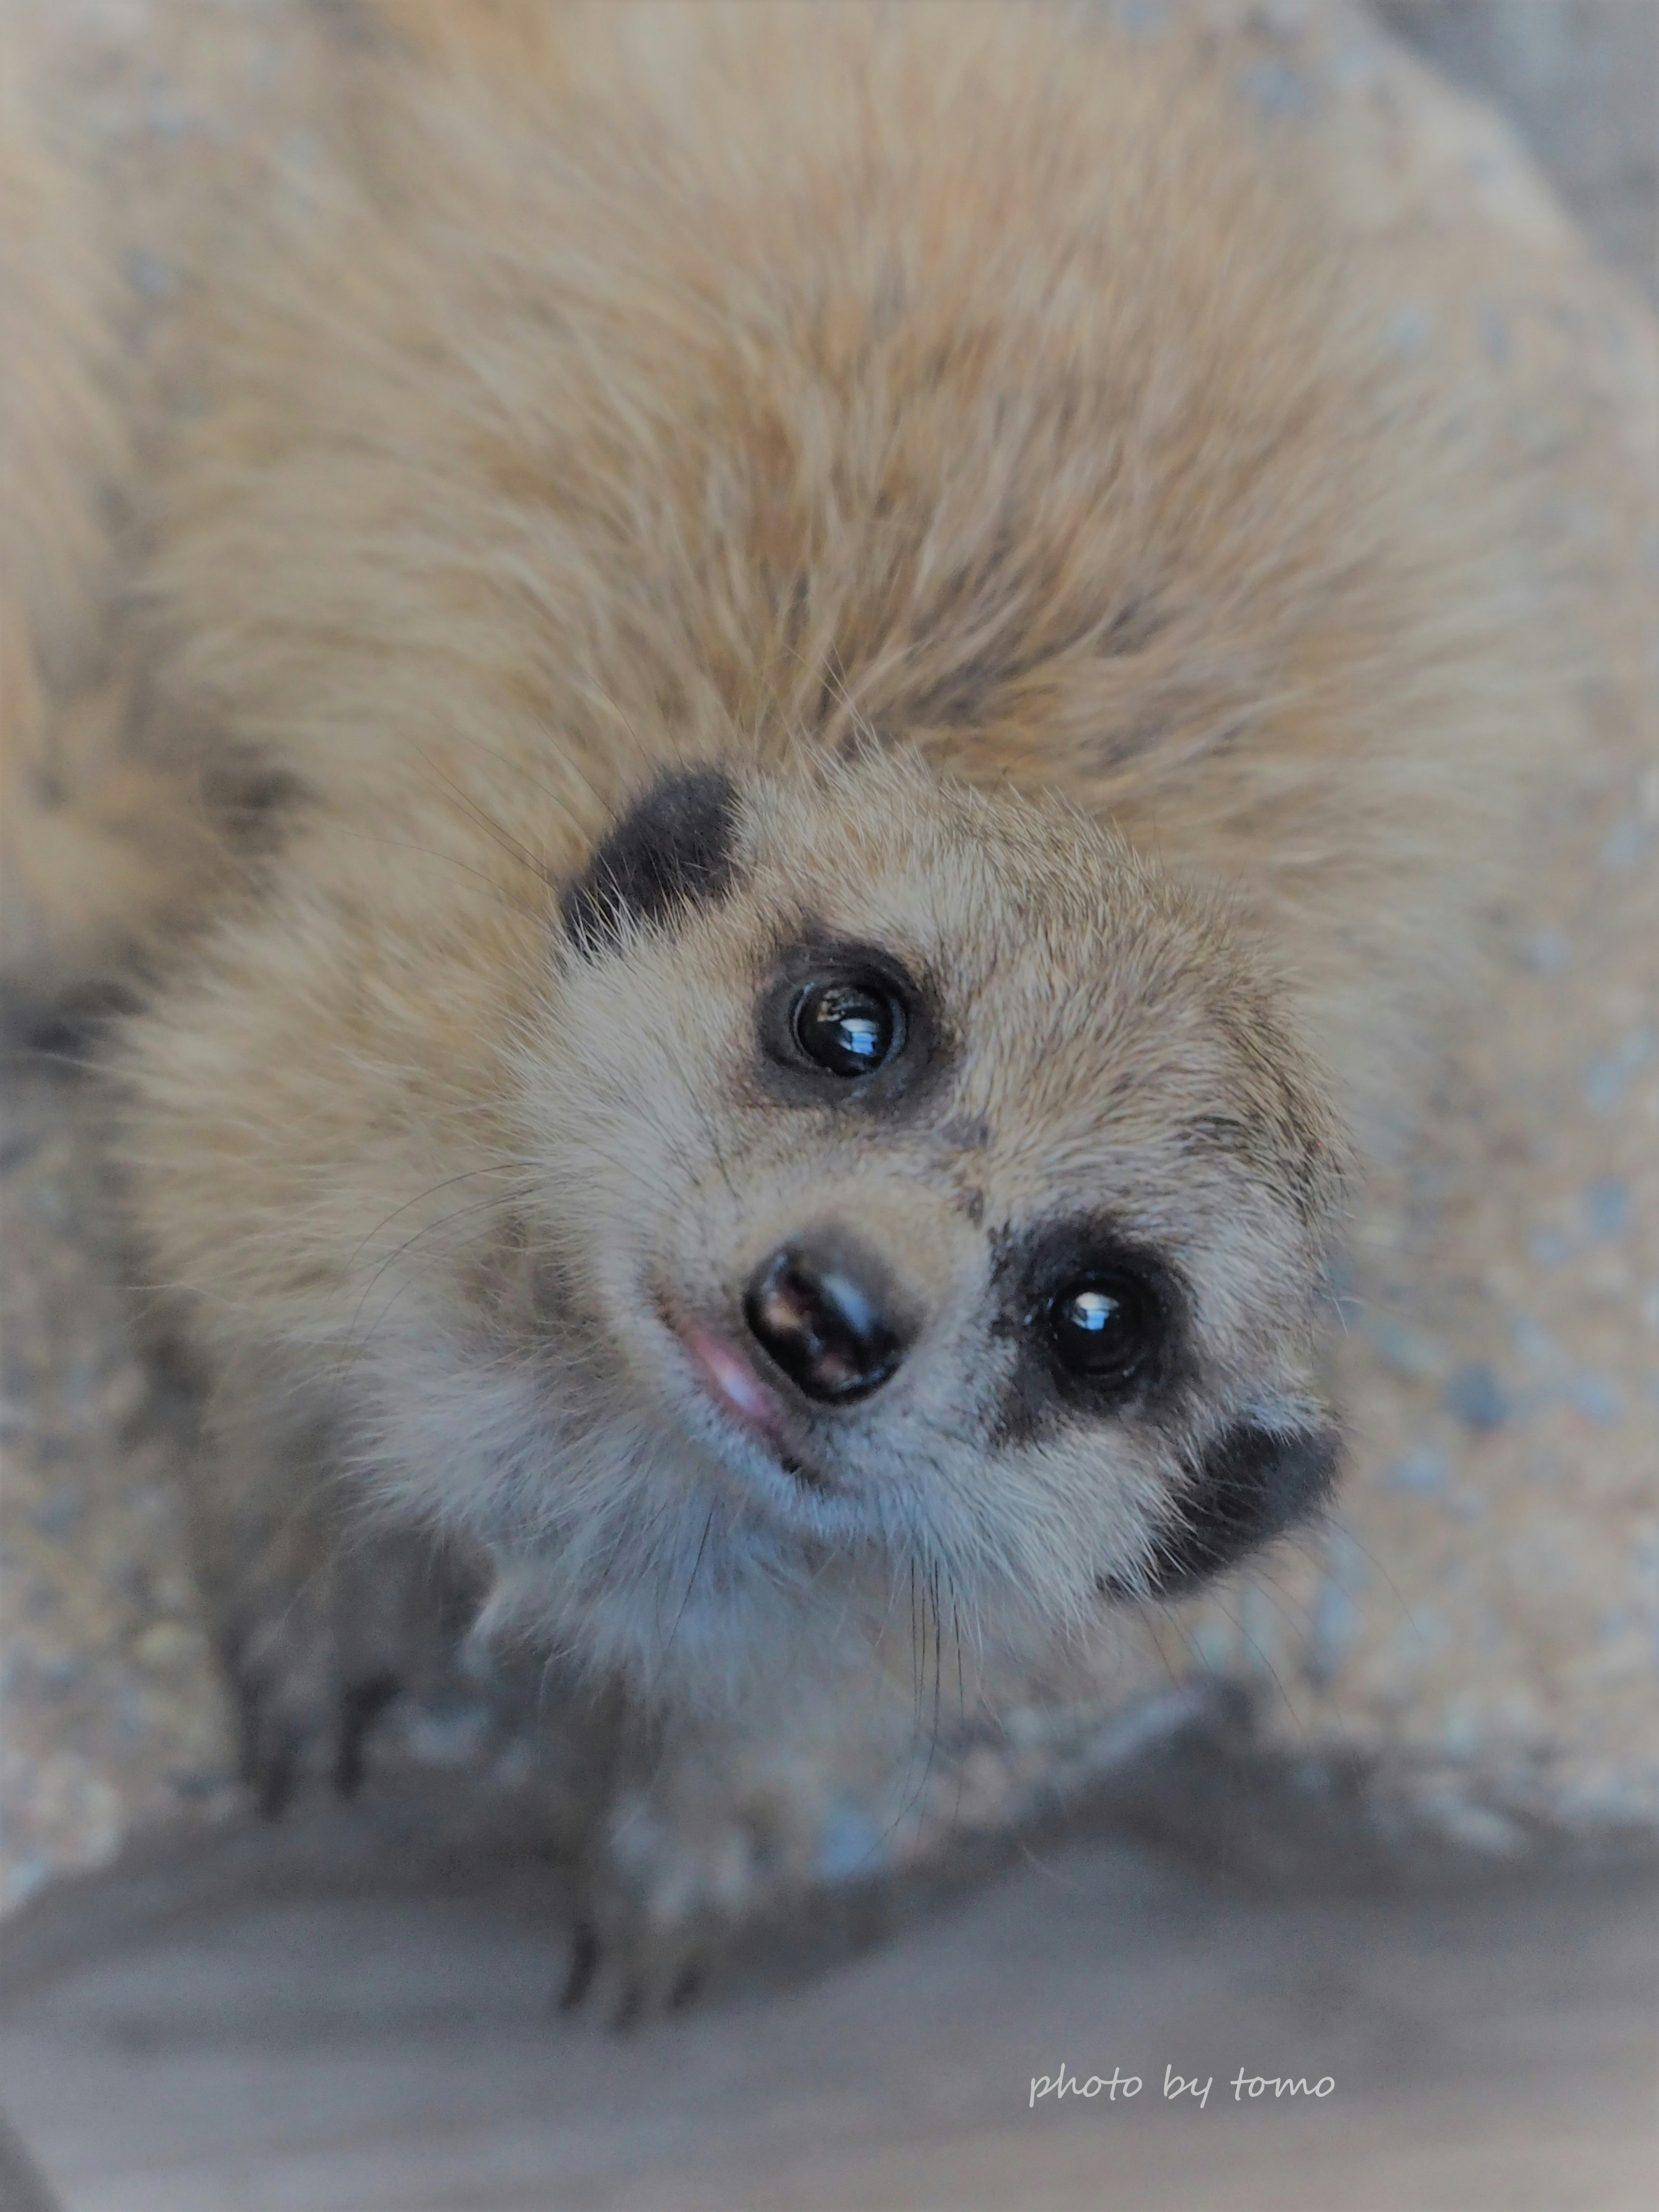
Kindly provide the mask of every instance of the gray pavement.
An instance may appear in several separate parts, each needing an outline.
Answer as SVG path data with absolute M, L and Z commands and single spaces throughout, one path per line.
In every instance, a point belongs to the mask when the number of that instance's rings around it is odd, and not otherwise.
M 1122 2208 L 1122 2212 L 1621 2212 L 1659 2202 L 1659 1901 L 1650 1877 L 1609 1869 L 1528 1878 L 1493 1869 L 1343 1894 L 1340 1865 L 1255 1887 L 1175 1862 L 1119 1834 L 1078 1835 L 1039 1849 L 974 1893 L 905 1909 L 889 1942 L 800 1975 L 798 1959 L 762 1950 L 706 2008 L 621 2039 L 550 2005 L 562 1963 L 565 1900 L 559 1870 L 511 1849 L 447 1863 L 441 1838 L 406 1848 L 417 1816 L 404 1808 L 402 1856 L 381 1852 L 367 1814 L 322 1814 L 274 1844 L 234 1828 L 167 1860 L 64 1886 L 19 1920 L 0 1948 L 0 2095 L 65 2212 L 739 2212 L 744 2208 Z M 1249 2092 L 1253 2081 L 1305 2081 L 1309 2093 Z M 1164 2096 L 1167 2070 L 1212 2089 Z

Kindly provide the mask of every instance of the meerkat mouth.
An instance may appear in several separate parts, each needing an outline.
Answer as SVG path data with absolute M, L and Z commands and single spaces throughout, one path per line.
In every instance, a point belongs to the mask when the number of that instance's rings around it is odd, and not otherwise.
M 664 1320 L 686 1355 L 695 1379 L 704 1395 L 751 1441 L 759 1441 L 786 1474 L 813 1490 L 828 1491 L 832 1486 L 791 1448 L 786 1434 L 786 1412 L 777 1395 L 763 1379 L 753 1365 L 730 1344 L 700 1325 L 664 1311 Z
M 781 1439 L 782 1411 L 774 1393 L 764 1384 L 750 1364 L 721 1340 L 694 1324 L 680 1324 L 676 1332 L 690 1357 L 701 1382 L 725 1409 L 775 1445 Z

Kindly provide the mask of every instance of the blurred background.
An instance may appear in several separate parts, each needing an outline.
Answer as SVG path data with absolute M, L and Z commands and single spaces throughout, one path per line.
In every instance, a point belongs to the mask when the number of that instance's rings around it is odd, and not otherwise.
M 1570 1677 L 1590 1758 L 1545 1802 L 1447 1787 L 1436 1820 L 1389 1814 L 1323 1726 L 1319 1703 L 1367 1632 L 1340 1581 L 1321 1583 L 1298 1680 L 1312 1717 L 1263 1741 L 1243 1689 L 1156 1707 L 1140 1731 L 1097 1728 L 1062 1775 L 1000 1801 L 1029 1814 L 756 1936 L 702 2010 L 620 2039 L 555 2010 L 568 1905 L 564 1873 L 518 1812 L 468 1803 L 436 1766 L 269 1830 L 245 1820 L 228 1794 L 165 1483 L 185 1423 L 168 1380 L 125 1340 L 95 1143 L 72 1072 L 41 1037 L 14 1040 L 4 1061 L 5 1528 L 0 1529 L 0 1872 L 13 1907 L 0 1948 L 0 2212 L 539 2212 L 539 2208 L 1121 2208 L 1121 2211 L 1625 2212 L 1659 2191 L 1659 1945 L 1650 1810 L 1652 1674 L 1629 1671 L 1627 1621 Z M 1659 0 L 1377 0 L 1370 19 L 1336 0 L 1215 0 L 1262 107 L 1340 137 L 1381 112 L 1406 119 L 1376 164 L 1421 174 L 1425 225 L 1455 233 L 1509 178 L 1478 114 L 1436 104 L 1386 39 L 1504 112 L 1594 244 L 1516 262 L 1494 293 L 1566 334 L 1564 376 L 1587 421 L 1648 404 L 1621 379 L 1642 310 L 1595 272 L 1600 256 L 1648 302 L 1659 296 Z M 1609 1145 L 1651 1146 L 1652 952 L 1619 970 L 1625 1040 L 1601 1051 L 1571 1027 L 1584 992 L 1559 946 L 1597 943 L 1611 963 L 1652 910 L 1653 736 L 1628 688 L 1614 700 L 1628 757 L 1568 858 L 1512 987 L 1547 1053 L 1586 1056 L 1588 1106 L 1536 1106 L 1589 1206 L 1583 1281 L 1533 1232 L 1535 1264 L 1599 1316 L 1623 1425 L 1579 1376 L 1561 1385 L 1585 1468 L 1659 1468 L 1651 1358 L 1659 1288 L 1620 1274 Z M 1527 1468 L 1523 1389 L 1495 1354 L 1442 1362 L 1410 1306 L 1365 1352 L 1412 1417 L 1378 1481 L 1393 1512 L 1463 1514 Z M 1434 1711 L 1435 1743 L 1467 1759 L 1515 1662 L 1500 1642 L 1486 1673 Z M 1511 1299 L 1458 1249 L 1423 1262 L 1458 1328 L 1474 1294 Z M 1571 1662 L 1617 1614 L 1612 1600 L 1563 1614 Z M 1117 0 L 1116 13 L 1152 33 L 1184 0 Z M 128 257 L 141 304 L 165 307 L 166 264 Z M 1651 575 L 1659 564 L 1652 483 L 1632 491 Z M 138 70 L 130 82 L 167 138 L 170 94 Z M 95 12 L 131 42 L 143 9 L 102 0 Z M 1483 295 L 1479 328 L 1495 360 L 1510 326 Z M 1239 1647 L 1199 1642 L 1219 1675 L 1237 1671 Z M 1464 1168 L 1479 1181 L 1496 1154 L 1471 1142 Z M 1422 309 L 1400 310 L 1401 344 L 1418 343 Z
M 1608 258 L 1653 296 L 1659 295 L 1659 12 L 1653 0 L 1376 0 L 1376 12 L 1385 24 L 1458 86 L 1493 101 L 1516 125 L 1571 210 Z

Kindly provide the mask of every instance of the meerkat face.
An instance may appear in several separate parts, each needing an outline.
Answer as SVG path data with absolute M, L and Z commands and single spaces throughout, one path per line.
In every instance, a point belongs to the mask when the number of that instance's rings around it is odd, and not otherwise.
M 439 1358 L 412 1398 L 433 1479 L 494 1543 L 514 1594 L 580 1646 L 650 1673 L 672 1639 L 676 1669 L 854 1565 L 945 1588 L 977 1620 L 1075 1624 L 1103 1595 L 1164 1595 L 1221 1566 L 1303 1512 L 1331 1477 L 1336 1443 L 1311 1377 L 1312 1324 L 1335 1176 L 1332 1129 L 1314 1080 L 1214 904 L 1172 884 L 1075 812 L 943 782 L 915 758 L 875 756 L 777 769 L 694 769 L 644 794 L 563 895 L 556 977 L 542 1018 L 515 1057 L 535 1194 L 519 1219 L 511 1286 L 481 1289 L 477 1336 L 506 1395 L 487 1411 Z

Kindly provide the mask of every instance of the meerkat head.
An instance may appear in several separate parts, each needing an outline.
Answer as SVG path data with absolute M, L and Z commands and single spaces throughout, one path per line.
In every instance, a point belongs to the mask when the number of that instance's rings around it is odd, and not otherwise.
M 874 754 L 763 768 L 702 766 L 672 775 L 641 796 L 563 892 L 553 981 L 514 1060 L 532 1194 L 519 1206 L 512 1265 L 482 1272 L 477 1325 L 494 1397 L 439 1356 L 399 1383 L 397 1452 L 484 1534 L 504 1565 L 503 1605 L 532 1607 L 555 1636 L 645 1674 L 732 1662 L 780 1607 L 797 1618 L 851 1565 L 888 1589 L 918 1573 L 981 1621 L 1074 1624 L 1105 1597 L 1170 1594 L 1276 1534 L 1324 1491 L 1337 1449 L 1311 1371 L 1322 1248 L 1338 1182 L 1332 1121 L 1276 1002 L 1211 897 L 1178 886 L 1076 811 L 941 780 L 914 756 Z

